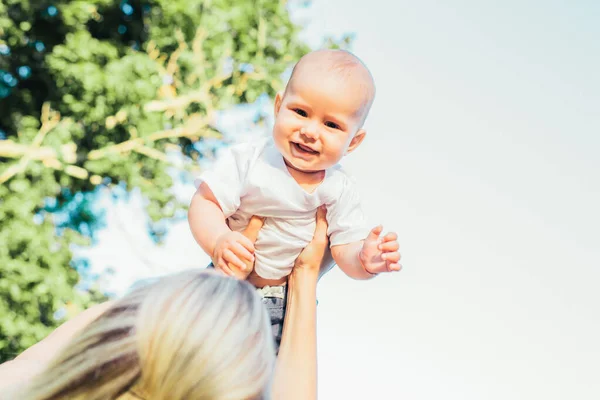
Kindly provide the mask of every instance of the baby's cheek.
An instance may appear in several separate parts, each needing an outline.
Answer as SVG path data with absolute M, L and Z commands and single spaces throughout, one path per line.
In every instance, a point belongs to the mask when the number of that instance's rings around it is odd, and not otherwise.
M 343 158 L 345 150 L 342 146 L 336 145 L 330 145 L 324 150 L 326 151 L 322 154 L 326 157 L 322 160 L 328 163 L 328 168 L 336 164 Z

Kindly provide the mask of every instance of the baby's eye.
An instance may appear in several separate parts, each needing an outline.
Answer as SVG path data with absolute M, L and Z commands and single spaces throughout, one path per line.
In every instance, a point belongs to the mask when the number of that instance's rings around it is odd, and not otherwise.
M 304 110 L 298 108 L 294 108 L 293 111 L 299 115 L 306 118 L 307 114 Z
M 329 121 L 325 123 L 326 126 L 331 128 L 334 129 L 341 129 L 339 125 L 333 122 Z

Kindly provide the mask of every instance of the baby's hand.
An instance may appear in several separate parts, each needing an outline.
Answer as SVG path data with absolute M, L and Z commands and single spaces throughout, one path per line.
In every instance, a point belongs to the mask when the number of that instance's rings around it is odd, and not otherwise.
M 399 263 L 400 258 L 399 247 L 396 234 L 392 232 L 387 234 L 382 238 L 380 238 L 383 228 L 381 225 L 373 229 L 365 240 L 362 249 L 359 254 L 360 261 L 367 272 L 374 274 L 385 272 L 399 271 L 402 267 Z
M 213 263 L 216 268 L 231 276 L 235 275 L 229 266 L 237 268 L 242 271 L 251 270 L 254 260 L 254 246 L 252 241 L 241 233 L 233 231 L 224 234 L 218 238 L 215 247 L 212 258 Z

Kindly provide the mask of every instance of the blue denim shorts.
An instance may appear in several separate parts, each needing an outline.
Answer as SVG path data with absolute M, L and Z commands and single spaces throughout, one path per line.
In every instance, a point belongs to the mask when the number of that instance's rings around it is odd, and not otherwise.
M 256 289 L 262 298 L 263 303 L 267 309 L 271 321 L 271 325 L 276 352 L 277 355 L 278 353 L 282 337 L 284 321 L 286 312 L 288 287 L 285 284 L 280 286 L 268 286 Z M 214 264 L 211 262 L 206 268 L 214 268 Z

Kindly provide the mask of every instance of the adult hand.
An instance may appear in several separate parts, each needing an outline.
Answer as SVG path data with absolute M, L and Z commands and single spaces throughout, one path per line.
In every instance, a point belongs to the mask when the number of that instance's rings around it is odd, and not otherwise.
M 314 235 L 312 241 L 307 245 L 296 259 L 293 271 L 300 271 L 300 270 L 313 272 L 318 275 L 322 261 L 329 244 L 329 240 L 327 236 L 327 230 L 326 209 L 324 205 L 318 208 L 316 216 L 316 226 Z

